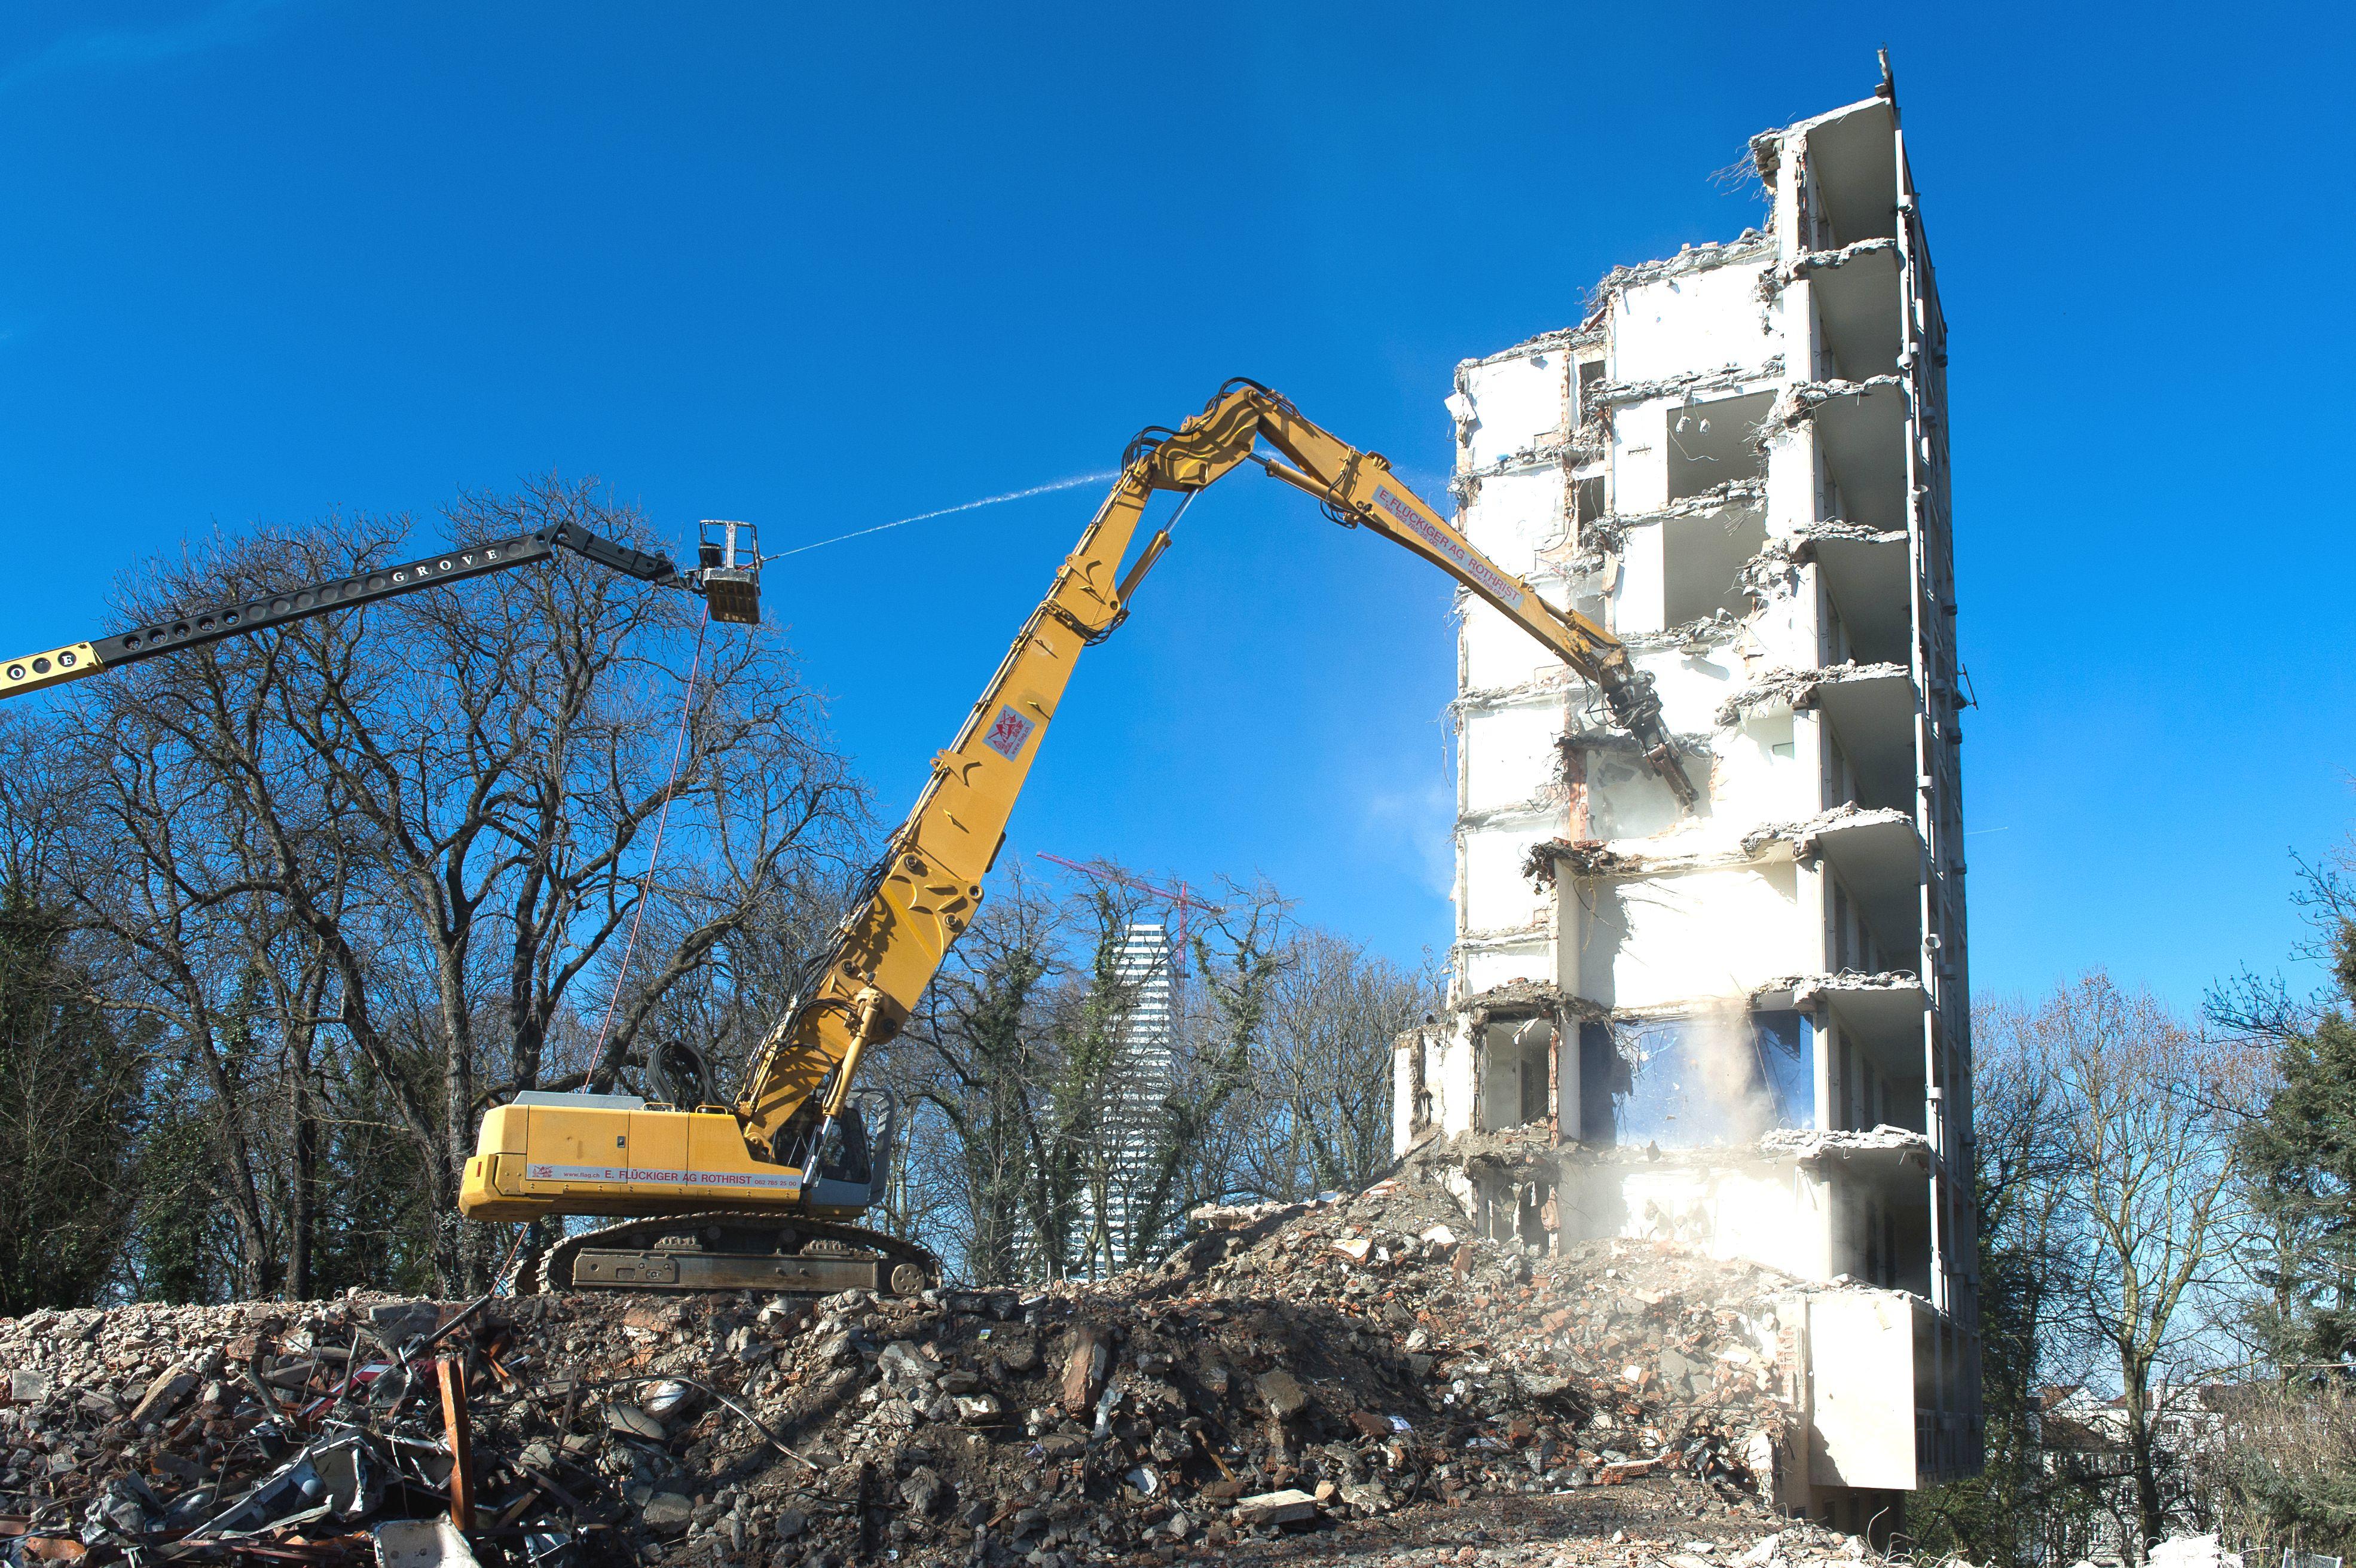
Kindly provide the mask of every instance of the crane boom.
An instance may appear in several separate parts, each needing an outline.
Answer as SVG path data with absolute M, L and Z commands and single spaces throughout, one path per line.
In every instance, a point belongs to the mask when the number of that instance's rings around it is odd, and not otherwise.
M 429 557 L 137 625 L 105 636 L 0 662 L 0 699 L 61 684 L 145 659 L 466 579 L 547 560 L 562 548 L 629 577 L 704 594 L 715 620 L 756 624 L 758 616 L 751 525 L 735 523 L 705 524 L 723 531 L 702 545 L 699 566 L 682 574 L 664 554 L 639 551 L 571 523 L 561 523 L 511 538 L 452 549 Z

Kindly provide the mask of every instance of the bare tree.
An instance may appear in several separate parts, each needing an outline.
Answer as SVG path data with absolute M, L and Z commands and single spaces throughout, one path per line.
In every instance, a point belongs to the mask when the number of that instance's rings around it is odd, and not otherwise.
M 2060 1088 L 2044 1065 L 2045 1051 L 2035 1011 L 2009 999 L 1978 1004 L 1973 1015 L 1973 1092 L 1982 1382 L 1987 1421 L 1985 1466 L 1980 1475 L 1929 1491 L 1912 1507 L 1914 1536 L 1927 1548 L 1988 1562 L 2072 1561 L 2085 1554 L 2086 1520 L 2113 1485 L 2107 1477 L 2085 1477 L 2047 1449 L 2043 1390 L 2087 1382 L 2099 1348 L 2074 1310 L 2084 1262 L 2066 1223 L 2076 1182 L 2059 1120 Z
M 298 1077 L 326 1008 L 414 1149 L 435 1223 L 433 1268 L 444 1288 L 473 1288 L 488 1261 L 477 1230 L 458 1225 L 454 1203 L 481 1110 L 500 1097 L 546 1083 L 612 1084 L 647 1020 L 815 863 L 835 863 L 863 805 L 857 784 L 817 734 L 818 709 L 771 636 L 704 637 L 691 603 L 574 561 L 455 586 L 186 653 L 95 685 L 82 710 L 88 754 L 110 761 L 111 832 L 96 847 L 98 917 L 146 965 L 200 1062 L 219 1057 L 220 978 L 266 926 L 273 952 L 294 938 L 276 997 Z M 146 586 L 142 607 L 262 591 L 363 569 L 393 552 L 405 523 L 336 521 L 221 550 Z M 586 485 L 545 481 L 511 496 L 470 496 L 450 512 L 449 533 L 461 543 L 571 521 L 606 536 L 645 542 L 645 521 Z M 260 1153 L 231 1117 L 223 1169 L 255 1171 Z M 262 1205 L 252 1176 L 227 1184 L 261 1246 Z M 661 867 L 646 875 L 657 825 L 667 833 Z M 551 1038 L 571 1036 L 573 1061 L 552 1062 Z M 216 1071 L 215 1092 L 235 1099 L 245 1090 Z M 648 897 L 662 906 L 649 933 L 638 920 Z M 257 907 L 241 937 L 229 912 Z M 566 1025 L 594 1011 L 596 1033 Z
M 953 953 L 914 1021 L 876 1065 L 914 1103 L 938 1115 L 948 1135 L 932 1152 L 962 1198 L 958 1213 L 937 1242 L 969 1280 L 991 1284 L 1021 1278 L 1039 1247 L 1027 1244 L 1026 1215 L 1054 1209 L 1032 1200 L 1037 1152 L 1045 1143 L 1036 1087 L 1049 1073 L 1044 1059 L 1052 1048 L 1040 1017 L 1045 991 L 1060 960 L 1059 912 L 1051 901 L 1012 868 Z
M 1153 947 L 1135 929 L 1155 908 L 1127 879 L 1093 880 L 1063 899 L 1016 872 L 984 907 L 884 1069 L 940 1118 L 935 1138 L 912 1155 L 953 1169 L 911 1169 L 911 1185 L 955 1194 L 957 1218 L 937 1239 L 957 1267 L 977 1281 L 1099 1273 L 1156 1261 L 1183 1239 L 1186 1213 L 1200 1202 L 1361 1184 L 1389 1163 L 1390 1041 L 1402 1025 L 1433 1005 L 1431 984 L 1326 933 L 1296 929 L 1282 897 L 1268 885 L 1225 887 L 1219 912 L 1195 929 L 1185 982 L 1172 980 L 1170 1019 L 1143 1039 L 1138 1006 Z
M 2133 1534 L 2138 1559 L 2164 1535 L 2169 1511 L 2156 1437 L 2169 1405 L 2206 1379 L 2218 1357 L 2211 1330 L 2220 1307 L 2238 1285 L 2232 1266 L 2246 1217 L 2231 1156 L 2231 1124 L 2212 1109 L 2235 1096 L 2227 1081 L 2244 1070 L 2239 1057 L 2201 1038 L 2146 991 L 2124 989 L 2098 971 L 2058 990 L 2022 1024 L 2023 1065 L 2049 1085 L 2042 1109 L 2054 1168 L 2039 1180 L 2037 1204 L 2051 1203 L 2052 1242 L 2082 1260 L 2067 1280 L 2070 1309 L 2115 1369 L 2133 1489 Z
M 1266 1039 L 1241 1108 L 1245 1133 L 1236 1173 L 1243 1188 L 1262 1198 L 1294 1201 L 1326 1189 L 1355 1190 L 1391 1163 L 1392 1044 L 1398 1033 L 1441 1003 L 1440 986 L 1430 972 L 1408 972 L 1341 936 L 1313 928 L 1292 936 L 1269 997 Z
M 234 1254 L 228 1266 L 239 1295 L 257 1297 L 268 1290 L 280 1238 L 269 1201 L 271 1107 L 267 975 L 291 935 L 286 913 L 271 900 L 236 787 L 220 770 L 197 764 L 198 746 L 212 736 L 266 728 L 268 696 L 259 684 L 221 681 L 182 690 L 178 699 L 142 707 L 119 688 L 102 691 L 77 711 L 84 728 L 59 738 L 73 747 L 77 773 L 91 780 L 86 829 L 73 840 L 71 886 L 81 923 L 113 940 L 105 993 L 112 1010 L 151 1025 L 163 1050 L 185 1067 L 208 1112 L 204 1124 L 211 1158 L 209 1195 L 233 1226 Z
M 1192 985 L 1179 991 L 1169 1083 L 1155 1125 L 1151 1157 L 1133 1173 L 1126 1255 L 1140 1262 L 1161 1257 L 1183 1239 L 1189 1210 L 1228 1196 L 1235 1185 L 1233 1159 L 1232 1109 L 1255 1081 L 1276 986 L 1291 961 L 1290 903 L 1267 881 L 1248 886 L 1225 881 L 1217 911 L 1191 935 Z

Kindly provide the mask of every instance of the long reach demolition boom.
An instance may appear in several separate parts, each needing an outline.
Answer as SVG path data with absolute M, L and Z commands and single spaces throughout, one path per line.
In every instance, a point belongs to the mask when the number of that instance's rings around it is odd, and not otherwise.
M 1373 530 L 1431 561 L 1529 633 L 1598 688 L 1614 721 L 1630 733 L 1684 805 L 1695 800 L 1650 682 L 1618 641 L 1585 617 L 1556 607 L 1490 560 L 1395 476 L 1383 458 L 1341 443 L 1268 388 L 1238 379 L 1178 430 L 1148 429 L 1130 446 L 1119 480 L 1013 642 L 887 848 L 791 1011 L 759 1045 L 734 1104 L 652 1104 L 634 1095 L 528 1092 L 487 1114 L 462 1188 L 461 1211 L 479 1221 L 521 1221 L 584 1214 L 622 1217 L 626 1222 L 554 1241 L 518 1287 L 734 1288 L 829 1292 L 853 1287 L 914 1294 L 936 1276 L 934 1260 L 909 1243 L 848 1225 L 883 1194 L 896 1112 L 885 1093 L 853 1089 L 862 1054 L 895 1035 L 977 911 L 1017 798 L 1081 653 L 1122 624 L 1140 583 L 1171 542 L 1166 526 L 1150 538 L 1125 575 L 1119 569 L 1155 491 L 1194 495 L 1247 461 L 1319 498 L 1333 521 Z M 695 1072 L 670 1093 L 682 1102 L 701 1092 Z

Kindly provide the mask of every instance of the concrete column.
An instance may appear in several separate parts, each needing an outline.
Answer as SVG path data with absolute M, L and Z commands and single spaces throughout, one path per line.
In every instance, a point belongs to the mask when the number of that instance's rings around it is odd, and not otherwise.
M 1423 1060 L 1427 1047 L 1423 1030 L 1408 1029 L 1396 1038 L 1394 1044 L 1394 1064 L 1393 1147 L 1395 1157 L 1405 1153 L 1412 1142 L 1414 1118 L 1420 1096 Z
M 1815 1015 L 1817 1021 L 1813 1031 L 1815 1049 L 1812 1071 L 1815 1124 L 1818 1130 L 1830 1130 L 1834 1125 L 1834 1113 L 1837 1089 L 1834 1067 L 1840 1027 L 1827 1009 L 1820 1007 Z
M 1578 1141 L 1580 1131 L 1580 1051 L 1576 1024 L 1558 1019 L 1552 1028 L 1552 1040 L 1549 1048 L 1553 1071 L 1553 1103 L 1555 1109 L 1555 1140 L 1558 1145 Z
M 1593 895 L 1592 886 L 1571 875 L 1567 868 L 1561 868 L 1556 876 L 1554 921 L 1556 984 L 1569 996 L 1582 997 L 1589 995 L 1583 986 L 1583 956 L 1590 917 L 1587 904 Z

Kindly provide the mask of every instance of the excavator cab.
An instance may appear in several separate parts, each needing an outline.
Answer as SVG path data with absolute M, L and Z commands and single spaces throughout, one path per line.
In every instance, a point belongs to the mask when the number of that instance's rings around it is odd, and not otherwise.
M 700 525 L 698 568 L 693 575 L 700 584 L 712 621 L 724 624 L 760 624 L 758 576 L 760 565 L 755 526 L 748 522 L 706 518 Z
M 841 1114 L 829 1125 L 814 1096 L 776 1139 L 776 1156 L 780 1162 L 807 1171 L 812 1204 L 862 1209 L 880 1200 L 887 1186 L 900 1112 L 897 1097 L 887 1089 L 867 1085 L 849 1093 Z
M 868 1206 L 881 1201 L 888 1187 L 899 1113 L 898 1098 L 886 1088 L 872 1087 L 852 1091 L 837 1130 L 837 1136 L 819 1151 L 819 1178 L 865 1185 Z

